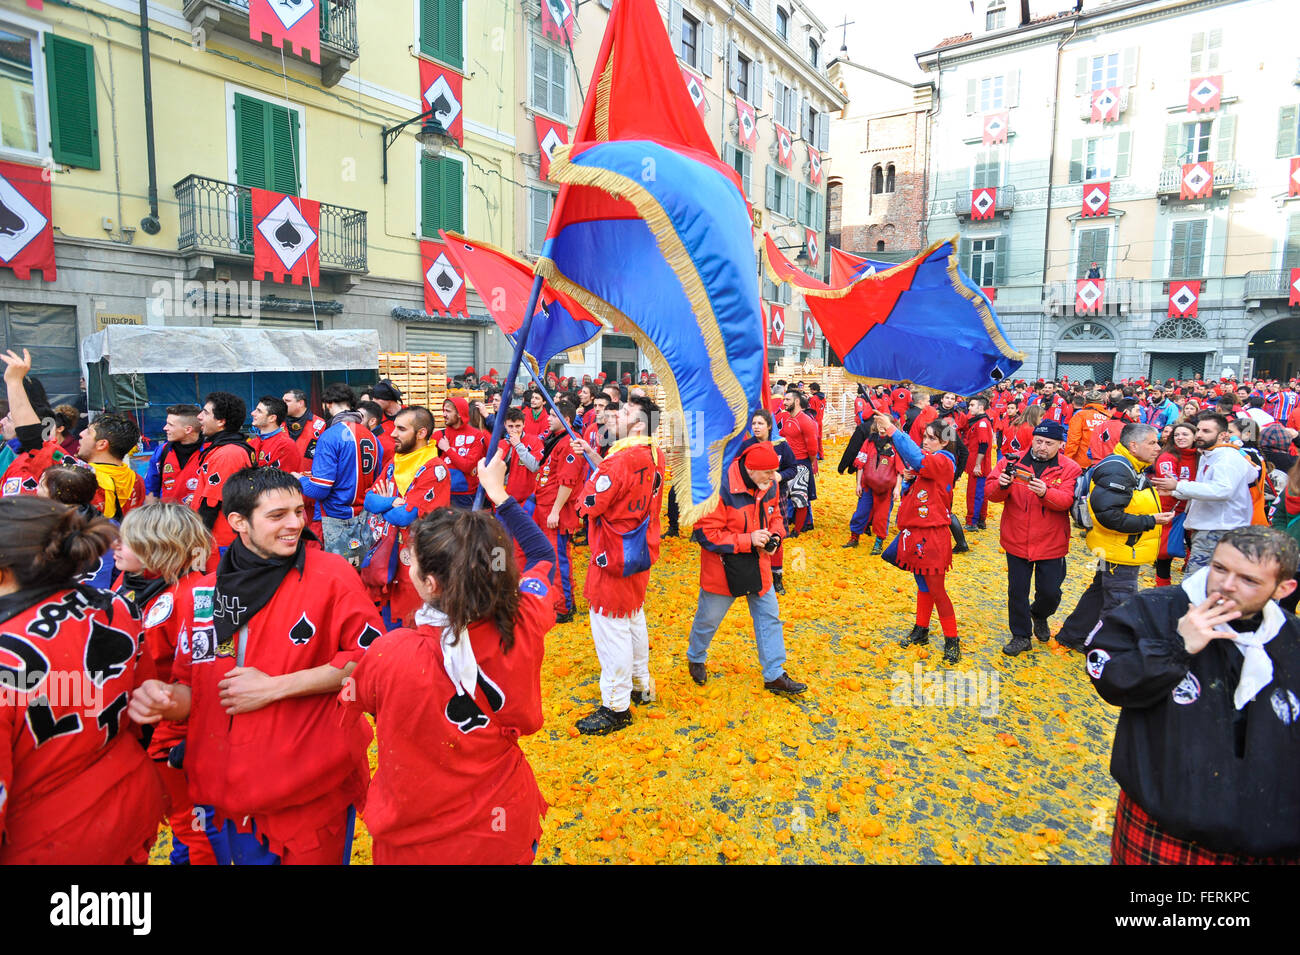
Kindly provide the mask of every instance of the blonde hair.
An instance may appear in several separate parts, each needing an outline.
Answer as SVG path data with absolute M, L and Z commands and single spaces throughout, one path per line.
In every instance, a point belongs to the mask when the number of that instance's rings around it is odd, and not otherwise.
M 1027 405 L 1020 415 L 1013 423 L 1017 425 L 1028 424 L 1036 428 L 1043 418 L 1046 410 L 1042 404 Z
M 147 571 L 173 583 L 192 570 L 202 572 L 206 567 L 214 545 L 211 535 L 195 511 L 186 506 L 174 503 L 159 503 L 133 509 L 123 518 L 120 529 L 121 538 L 138 558 Z

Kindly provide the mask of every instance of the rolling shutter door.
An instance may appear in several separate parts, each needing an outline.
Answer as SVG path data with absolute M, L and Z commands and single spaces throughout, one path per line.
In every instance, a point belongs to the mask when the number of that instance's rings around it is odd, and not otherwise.
M 452 378 L 460 375 L 466 367 L 473 367 L 478 370 L 476 347 L 477 332 L 470 330 L 429 327 L 407 324 L 404 350 L 411 353 L 435 352 L 446 356 L 448 373 Z

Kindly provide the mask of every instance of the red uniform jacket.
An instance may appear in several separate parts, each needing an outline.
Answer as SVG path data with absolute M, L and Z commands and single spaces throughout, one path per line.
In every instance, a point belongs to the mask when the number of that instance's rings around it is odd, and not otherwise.
M 900 386 L 892 391 L 889 396 L 890 406 L 894 414 L 901 419 L 905 416 L 912 402 L 912 394 L 909 389 Z
M 560 513 L 558 532 L 572 534 L 582 525 L 577 515 L 578 491 L 585 478 L 587 463 L 584 457 L 573 450 L 569 436 L 564 433 L 555 443 L 536 474 L 534 520 L 540 528 L 545 529 L 548 515 L 556 501 L 561 487 L 570 487 L 573 491 Z
M 907 492 L 900 500 L 897 521 L 898 530 L 947 526 L 950 521 L 950 513 L 955 475 L 955 462 L 946 452 L 925 455 Z
M 539 417 L 535 416 L 532 407 L 526 407 L 522 409 L 524 417 L 524 433 L 543 440 L 549 429 L 549 417 L 547 409 L 543 407 Z
M 401 550 L 409 540 L 410 526 L 417 519 L 425 516 L 437 508 L 450 506 L 450 473 L 442 457 L 434 455 L 419 468 L 405 488 L 397 486 L 394 460 L 387 465 L 385 477 L 402 499 L 404 507 L 395 508 L 386 514 L 370 514 L 368 521 L 377 550 L 387 535 L 394 532 L 398 535 L 388 553 L 388 565 L 385 572 L 386 587 L 370 590 L 370 596 L 377 602 L 388 601 L 391 617 L 394 621 L 407 619 L 423 603 L 409 577 L 409 559 L 402 556 Z M 389 514 L 408 523 L 401 525 L 389 521 Z
M 967 464 L 967 473 L 974 476 L 977 463 L 981 462 L 979 449 L 982 444 L 985 450 L 982 459 L 981 476 L 988 476 L 992 468 L 994 459 L 995 438 L 992 424 L 986 415 L 981 414 L 968 419 L 963 432 L 963 439 L 969 453 Z
M 927 405 L 918 413 L 907 435 L 919 446 L 923 439 L 925 431 L 929 424 L 939 418 L 937 406 L 933 405 Z
M 444 437 L 449 445 L 444 458 L 451 471 L 451 485 L 450 490 L 452 494 L 474 494 L 478 488 L 477 464 L 486 454 L 489 436 L 487 432 L 463 424 L 456 428 L 446 428 L 436 432 L 429 442 L 437 446 Z
M 817 456 L 819 445 L 818 425 L 812 414 L 799 411 L 793 414 L 785 413 L 783 418 L 778 419 L 778 434 L 787 441 L 796 460 L 812 460 Z
M 822 454 L 822 446 L 824 423 L 825 399 L 816 394 L 812 394 L 809 399 L 810 409 L 815 419 L 817 427 L 817 438 L 816 453 L 819 458 Z
M 624 577 L 621 572 L 629 555 L 625 551 L 624 535 L 633 532 L 647 519 L 645 539 L 651 565 L 658 559 L 661 532 L 659 519 L 665 475 L 665 456 L 649 438 L 634 438 L 617 441 L 582 489 L 579 514 L 588 518 L 591 558 L 584 593 L 592 610 L 605 616 L 616 617 L 632 615 L 644 605 L 649 569 Z
M 520 459 L 512 444 L 504 438 L 498 445 L 507 466 L 507 491 L 515 500 L 521 504 L 531 496 L 534 491 L 537 472 L 528 468 Z M 519 441 L 537 463 L 538 470 L 540 470 L 543 446 L 541 439 L 524 433 Z
M 997 479 L 1009 465 L 1007 458 L 997 463 L 986 484 L 988 501 L 995 503 L 1005 502 L 1000 527 L 1000 543 L 1006 553 L 1030 561 L 1061 558 L 1067 555 L 1071 540 L 1071 525 L 1069 509 L 1073 501 L 1075 482 L 1082 469 L 1061 450 L 1057 456 L 1055 464 L 1045 468 L 1040 477 L 1049 488 L 1042 498 L 1030 491 L 1025 481 L 1015 480 L 1007 489 L 1000 486 Z
M 762 527 L 784 538 L 785 533 L 780 512 L 779 488 L 774 481 L 761 496 L 745 483 L 739 460 L 733 460 L 727 470 L 717 506 L 695 524 L 692 539 L 701 546 L 700 587 L 706 592 L 730 596 L 721 554 L 753 552 L 752 533 Z M 759 553 L 762 593 L 766 593 L 771 586 L 771 556 L 764 548 Z
M 196 583 L 188 643 L 181 642 L 174 668 L 175 679 L 192 688 L 185 766 L 194 805 L 210 805 L 245 831 L 244 818 L 249 816 L 274 853 L 305 852 L 319 847 L 318 830 L 343 818 L 348 805 L 363 805 L 369 774 L 366 752 L 372 736 L 367 724 L 343 728 L 337 696 L 318 694 L 281 700 L 252 712 L 229 717 L 219 702 L 218 684 L 235 665 L 234 654 L 218 653 L 213 624 L 215 573 Z M 275 676 L 328 664 L 339 669 L 362 658 L 365 649 L 385 628 L 353 568 L 340 556 L 305 547 L 272 598 L 249 622 L 244 665 Z
M 33 450 L 20 453 L 12 460 L 0 481 L 0 496 L 10 496 L 24 494 L 35 494 L 42 474 L 51 466 L 71 457 L 65 453 L 57 442 L 51 440 L 42 442 L 40 447 Z
M 131 693 L 150 673 L 149 661 L 141 655 L 140 628 L 125 599 L 105 591 L 61 590 L 29 604 L 17 593 L 0 603 L 0 628 L 4 630 L 6 668 L 11 678 L 0 690 L 0 822 L 0 864 L 120 865 L 128 861 L 144 862 L 166 807 L 161 779 L 147 757 L 126 710 Z
M 198 455 L 201 459 L 197 471 L 198 488 L 189 502 L 191 508 L 197 512 L 204 503 L 220 509 L 224 486 L 227 480 L 236 473 L 252 464 L 248 446 L 241 442 L 214 445 L 206 448 Z M 236 536 L 223 513 L 218 515 L 212 531 L 218 547 L 225 547 L 233 543 Z
M 179 459 L 170 445 L 159 462 L 158 470 L 160 482 L 159 501 L 166 503 L 178 503 L 188 506 L 198 487 L 198 473 L 202 452 L 201 448 L 195 450 L 191 453 L 184 466 L 180 466 Z
M 520 597 L 513 628 L 514 643 L 508 654 L 501 651 L 499 631 L 490 620 L 477 621 L 468 631 L 480 675 L 472 698 L 458 691 L 445 670 L 441 645 L 441 627 L 396 630 L 377 639 L 355 671 L 355 700 L 346 703 L 362 725 L 361 712 L 374 714 L 379 762 L 367 798 L 364 819 L 377 847 L 392 850 L 395 862 L 435 864 L 514 864 L 531 855 L 531 845 L 540 837 L 540 818 L 547 808 L 517 739 L 537 732 L 543 725 L 540 679 L 545 634 L 554 622 L 554 603 L 547 578 L 551 564 L 536 564 L 519 580 Z
M 274 467 L 286 472 L 298 472 L 302 470 L 302 456 L 298 444 L 291 439 L 283 428 L 279 428 L 269 436 L 254 435 L 249 442 L 254 452 L 257 467 Z
M 1109 418 L 1096 428 L 1088 448 L 1089 461 L 1090 465 L 1098 463 L 1113 452 L 1115 447 L 1118 443 L 1123 429 L 1131 421 L 1123 417 Z
M 298 446 L 304 464 L 310 461 L 314 455 L 316 442 L 327 426 L 327 422 L 320 417 L 313 414 L 309 414 L 300 421 L 296 422 L 291 419 L 286 421 L 285 426 L 290 436 Z

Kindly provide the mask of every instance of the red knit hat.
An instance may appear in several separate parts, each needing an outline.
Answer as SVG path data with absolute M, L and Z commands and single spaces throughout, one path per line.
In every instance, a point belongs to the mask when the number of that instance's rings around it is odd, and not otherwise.
M 752 445 L 743 455 L 742 460 L 746 467 L 752 470 L 772 470 L 779 467 L 780 459 L 771 442 L 764 441 Z
M 471 376 L 475 375 L 475 369 L 471 366 L 467 366 L 464 373 L 465 376 Z

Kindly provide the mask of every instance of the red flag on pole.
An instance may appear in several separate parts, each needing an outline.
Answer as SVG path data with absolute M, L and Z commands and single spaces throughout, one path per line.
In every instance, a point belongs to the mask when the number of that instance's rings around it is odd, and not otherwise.
M 44 167 L 0 161 L 0 266 L 10 268 L 19 280 L 29 280 L 33 269 L 41 270 L 43 281 L 52 282 L 56 277 L 56 270 L 51 207 L 51 185 Z
M 448 256 L 444 244 L 436 241 L 422 240 L 420 245 L 424 284 L 425 311 L 430 314 L 441 314 L 449 317 L 457 315 L 468 318 L 466 285 L 464 277 Z
M 700 77 L 688 68 L 683 66 L 681 70 L 687 91 L 692 101 L 703 116 L 707 108 L 704 83 Z
M 820 184 L 822 181 L 822 164 L 821 155 L 819 151 L 810 145 L 807 148 L 809 164 L 809 179 L 812 184 Z
M 546 119 L 538 115 L 534 119 L 539 148 L 540 172 L 541 178 L 546 179 L 549 173 L 550 162 L 555 148 L 560 145 L 568 143 L 568 128 L 566 124 Z
M 269 36 L 272 46 L 278 49 L 288 47 L 299 56 L 320 64 L 320 35 L 319 0 L 301 0 L 297 3 L 290 3 L 283 0 L 249 0 L 248 7 L 250 38 L 260 44 L 264 34 Z
M 541 22 L 543 35 L 550 39 L 571 45 L 572 41 L 574 24 L 574 12 L 569 0 L 541 0 Z
M 1180 199 L 1208 198 L 1212 193 L 1214 180 L 1214 163 L 1207 161 L 1192 163 L 1182 165 L 1182 177 L 1180 183 Z
M 1104 88 L 1091 92 L 1091 110 L 1090 121 L 1094 123 L 1115 122 L 1119 121 L 1119 112 L 1121 100 L 1121 90 L 1117 88 Z
M 1300 156 L 1290 158 L 1290 166 L 1288 182 L 1288 196 L 1300 196 Z
M 994 218 L 996 211 L 996 187 L 984 187 L 973 191 L 971 198 L 971 220 L 988 220 Z
M 1084 184 L 1083 190 L 1081 217 L 1094 217 L 1107 216 L 1109 212 L 1109 205 L 1110 183 L 1102 183 Z
M 432 109 L 434 118 L 450 136 L 454 138 L 458 145 L 463 145 L 463 76 L 450 68 L 419 58 L 419 66 L 422 112 Z
M 1077 280 L 1075 310 L 1076 314 L 1087 314 L 1093 312 L 1100 312 L 1102 303 L 1104 299 L 1104 279 L 1085 278 Z
M 813 348 L 815 344 L 816 332 L 816 327 L 813 320 L 811 312 L 805 310 L 802 317 L 803 327 L 803 334 L 802 343 L 804 348 L 809 349 Z
M 1172 317 L 1196 317 L 1198 313 L 1199 294 L 1201 284 L 1199 280 L 1181 280 L 1170 282 L 1168 315 Z
M 1289 275 L 1290 282 L 1289 289 L 1289 299 L 1288 304 L 1291 306 L 1300 305 L 1300 268 L 1291 268 Z
M 811 266 L 818 266 L 820 263 L 820 253 L 819 240 L 817 231 L 810 228 L 806 228 L 805 233 L 805 238 L 807 253 Z
M 777 157 L 779 164 L 788 169 L 793 169 L 793 141 L 790 131 L 779 124 L 774 124 L 776 133 L 777 149 Z
M 753 106 L 744 100 L 737 94 L 734 98 L 738 124 L 738 140 L 741 145 L 751 150 L 755 150 L 757 143 L 757 128 L 755 111 Z
M 1192 113 L 1217 111 L 1220 107 L 1223 79 L 1222 75 L 1194 78 L 1190 81 L 1187 110 Z
M 983 144 L 988 145 L 1007 142 L 1007 136 L 1009 127 L 1008 110 L 988 114 L 984 117 L 983 134 Z
M 874 268 L 866 265 L 868 259 L 844 251 L 832 245 L 831 251 L 831 287 L 838 288 L 846 286 L 862 274 L 874 274 Z
M 253 230 L 254 278 L 294 284 L 309 283 L 312 287 L 320 285 L 319 229 L 320 202 L 311 200 L 255 188 L 250 189 Z

